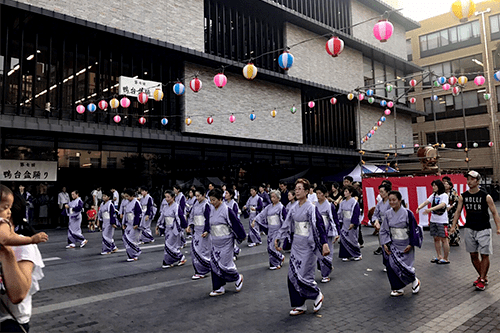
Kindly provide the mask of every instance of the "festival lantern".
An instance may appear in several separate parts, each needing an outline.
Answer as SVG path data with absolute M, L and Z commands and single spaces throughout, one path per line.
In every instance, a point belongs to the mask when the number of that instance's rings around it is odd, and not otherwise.
M 446 148 L 446 144 L 444 143 L 442 143 L 441 146 L 441 148 L 444 148 L 442 149 Z M 438 143 L 438 145 L 439 145 L 439 144 Z
M 494 79 L 497 81 L 500 81 L 500 71 L 497 71 L 494 75 Z
M 387 84 L 385 88 L 386 91 L 388 92 L 392 92 L 394 88 L 395 87 L 391 84 Z
M 251 80 L 253 80 L 256 76 L 258 71 L 256 66 L 251 63 L 248 63 L 243 69 L 243 75 L 246 79 Z
M 471 0 L 459 0 L 452 3 L 451 9 L 452 13 L 461 21 L 459 22 L 467 22 L 469 17 L 470 17 L 474 14 L 475 10 L 475 3 Z
M 146 122 L 146 118 L 144 117 L 140 117 L 139 120 L 138 120 L 141 125 L 144 125 Z
M 393 101 L 389 101 L 388 103 L 387 101 L 387 107 L 392 108 L 394 106 L 394 102 Z
M 479 146 L 477 142 L 474 142 L 473 145 L 474 148 L 477 148 Z
M 291 68 L 293 64 L 294 60 L 294 56 L 287 51 L 285 51 L 279 56 L 278 61 L 278 63 L 281 68 L 285 70 L 287 70 Z
M 406 145 L 404 144 L 401 145 L 402 148 L 406 148 Z
M 131 104 L 130 99 L 126 98 L 128 97 L 123 97 L 120 101 L 120 105 L 124 108 L 128 108 L 130 105 Z
M 277 113 L 275 109 L 273 109 L 270 113 L 271 117 L 275 118 Z
M 458 142 L 460 143 L 457 143 L 457 148 L 461 148 L 462 147 L 462 143 Z
M 179 82 L 178 82 L 174 84 L 173 88 L 173 92 L 177 95 L 179 96 L 184 94 L 185 90 L 185 87 L 183 83 Z
M 375 134 L 375 130 L 371 129 L 373 130 L 370 130 L 370 134 L 374 135 Z
M 120 123 L 121 121 L 121 117 L 119 115 L 115 115 L 113 118 L 113 121 L 116 123 Z
M 387 109 L 384 111 L 385 116 L 386 115 L 390 115 L 391 114 L 391 110 Z
M 392 36 L 394 29 L 393 25 L 388 20 L 384 19 L 376 23 L 373 29 L 373 33 L 376 39 L 377 39 L 381 42 L 385 42 Z
M 97 109 L 96 105 L 94 103 L 90 103 L 89 105 L 88 103 L 87 110 L 92 113 L 96 111 Z
M 447 80 L 446 77 L 442 76 L 438 78 L 437 81 L 440 85 L 441 85 L 445 84 Z
M 480 86 L 484 84 L 485 83 L 485 79 L 484 76 L 479 75 L 474 78 L 474 83 L 478 86 Z
M 195 92 L 195 93 L 200 91 L 202 87 L 202 82 L 196 77 L 190 81 L 190 87 L 193 92 Z
M 353 93 L 349 93 L 347 96 L 347 99 L 351 101 L 352 99 L 353 101 L 354 95 Z
M 365 97 L 364 94 L 360 93 L 358 95 L 358 100 L 360 101 L 364 100 Z
M 449 91 L 447 90 L 451 89 L 451 85 L 447 83 L 446 83 L 442 85 L 442 89 L 446 91 Z
M 453 96 L 458 96 L 460 93 L 460 87 L 456 86 L 452 88 L 452 92 Z
M 416 102 L 416 98 L 415 97 L 411 97 L 409 100 L 411 104 L 415 104 Z
M 333 96 L 330 100 L 330 102 L 333 106 L 334 105 L 337 103 L 337 99 L 334 97 Z
M 437 101 L 439 99 L 437 95 L 433 95 L 431 98 L 432 101 Z
M 148 95 L 144 92 L 140 92 L 142 93 L 139 93 L 138 98 L 139 103 L 144 104 L 146 104 L 147 103 L 149 99 Z
M 85 112 L 85 108 L 84 106 L 80 104 L 80 106 L 79 104 L 76 108 L 77 113 L 82 114 Z
M 368 141 L 369 137 L 367 136 L 365 136 L 365 141 Z
M 363 139 L 365 138 L 361 139 L 361 144 L 364 144 L 365 143 L 365 139 Z
M 370 134 L 369 132 L 367 135 L 368 138 L 371 138 L 372 136 L 371 132 Z
M 370 104 L 373 104 L 375 100 L 374 97 L 370 97 L 367 99 Z
M 434 87 L 438 88 L 439 86 L 440 88 L 440 85 L 438 81 L 434 81 L 433 83 Z
M 229 121 L 232 123 L 236 122 L 235 121 L 235 117 L 232 113 L 229 118 Z
M 118 108 L 120 104 L 118 100 L 119 99 L 114 98 L 110 100 L 110 106 L 112 109 L 116 109 Z
M 493 142 L 490 141 L 488 144 L 489 147 L 492 147 L 493 146 Z
M 252 112 L 249 116 L 249 118 L 252 122 L 253 121 L 256 119 L 256 115 L 253 113 Z
M 386 117 L 383 116 L 379 119 L 383 122 L 387 121 L 386 120 Z
M 155 101 L 161 101 L 163 98 L 164 97 L 164 93 L 160 89 L 156 89 L 153 94 L 153 97 Z
M 223 88 L 227 83 L 227 77 L 222 73 L 220 73 L 214 76 L 214 84 L 219 88 Z
M 99 101 L 98 106 L 101 110 L 105 111 L 108 107 L 108 103 L 104 100 L 100 100 L 102 101 Z
M 373 128 L 374 131 L 377 131 L 378 129 L 377 125 L 376 127 L 375 125 Z
M 370 89 L 369 88 L 366 92 L 366 95 L 370 97 L 374 95 L 374 90 Z
M 455 76 L 451 76 L 448 80 L 448 83 L 451 85 L 456 85 L 458 81 L 458 80 Z
M 466 84 L 468 81 L 468 80 L 467 76 L 462 75 L 462 77 L 461 75 L 458 79 L 458 84 L 462 85 L 462 86 Z
M 488 93 L 484 93 L 483 96 L 486 101 L 490 100 L 491 96 L 492 95 Z
M 417 84 L 417 80 L 413 79 L 409 81 L 409 85 L 412 87 L 415 87 Z
M 313 107 L 314 109 L 315 103 L 314 101 L 310 101 L 309 103 L 308 101 L 308 107 L 312 109 Z
M 327 41 L 326 45 L 326 49 L 327 53 L 333 57 L 337 57 L 343 50 L 344 48 L 344 44 L 343 40 L 337 37 L 333 37 Z
M 168 123 L 168 119 L 166 118 L 162 118 L 161 120 L 161 124 L 164 126 L 166 126 Z
M 381 99 L 380 104 L 382 107 L 386 107 L 387 105 L 387 101 L 383 100 L 382 101 Z
M 414 147 L 417 148 L 419 147 L 419 144 L 415 144 Z
M 377 123 L 378 126 L 381 126 L 383 123 L 380 119 Z
M 211 116 L 207 118 L 207 122 L 209 125 L 213 124 L 213 116 L 212 118 Z
M 185 124 L 188 126 L 192 124 L 192 121 L 190 117 L 187 117 L 185 121 Z
M 294 114 L 296 113 L 297 109 L 295 106 L 296 105 L 293 105 L 290 110 L 291 113 Z

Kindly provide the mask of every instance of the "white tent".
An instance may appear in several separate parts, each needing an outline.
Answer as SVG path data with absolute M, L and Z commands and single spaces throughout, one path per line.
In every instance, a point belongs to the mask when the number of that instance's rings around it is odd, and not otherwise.
M 347 175 L 352 177 L 354 181 L 356 181 L 361 182 L 362 178 L 362 174 L 369 173 L 386 173 L 385 168 L 383 169 L 379 166 L 372 164 L 366 164 L 362 166 L 358 165 Z M 388 168 L 388 172 L 396 172 L 396 170 L 390 167 L 386 167 Z

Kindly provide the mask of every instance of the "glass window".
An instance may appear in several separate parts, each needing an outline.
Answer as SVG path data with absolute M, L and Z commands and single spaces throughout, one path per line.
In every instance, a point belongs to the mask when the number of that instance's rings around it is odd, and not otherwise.
M 397 84 L 398 83 L 394 82 L 395 77 L 394 68 L 390 67 L 391 66 L 386 66 L 386 80 L 395 87 Z M 395 98 L 395 97 L 397 93 L 397 89 L 393 89 L 392 91 L 387 93 L 387 97 L 391 99 Z
M 466 92 L 463 93 L 463 98 L 464 108 L 468 109 L 469 108 L 473 108 L 479 106 L 477 93 L 474 89 L 474 91 L 470 91 Z M 461 104 L 460 107 L 461 109 Z
M 438 48 L 439 44 L 438 43 L 440 34 L 441 33 L 437 32 L 435 33 L 434 33 L 427 35 L 427 45 L 429 50 L 432 49 Z
M 426 51 L 428 50 L 427 45 L 427 36 L 420 36 L 419 38 L 420 44 L 420 48 L 421 52 Z
M 454 27 L 449 29 L 448 30 L 449 42 L 452 43 L 456 43 L 458 40 L 457 34 L 457 30 L 456 27 Z
M 459 42 L 465 41 L 471 38 L 472 32 L 471 26 L 470 24 L 466 24 L 464 25 L 458 26 L 458 38 Z
M 443 66 L 442 71 L 443 75 L 447 77 L 450 76 L 451 76 L 452 72 L 451 67 L 451 62 L 446 62 L 441 65 Z
M 473 38 L 480 37 L 480 28 L 479 21 L 476 21 L 471 23 L 472 29 L 472 36 Z
M 440 46 L 445 46 L 449 44 L 448 30 L 444 30 L 440 32 Z
M 499 20 L 499 15 L 494 15 L 496 16 L 490 16 L 490 29 L 491 33 L 495 33 L 500 31 Z
M 412 48 L 411 39 L 407 39 L 406 42 L 407 58 L 408 61 L 411 61 L 412 59 Z
M 364 82 L 365 86 L 372 85 L 373 83 L 373 73 L 372 62 L 370 58 L 365 57 L 363 58 L 364 66 Z
M 430 66 L 430 71 L 434 73 L 434 75 L 438 76 L 442 76 L 443 74 L 443 67 L 441 63 L 439 64 L 435 64 Z

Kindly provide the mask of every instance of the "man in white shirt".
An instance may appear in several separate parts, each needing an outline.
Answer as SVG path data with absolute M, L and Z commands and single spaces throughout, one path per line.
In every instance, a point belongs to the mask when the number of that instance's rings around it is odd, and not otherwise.
M 58 224 L 57 229 L 59 229 L 64 226 L 67 225 L 68 221 L 68 217 L 66 215 L 62 215 L 64 208 L 65 210 L 64 205 L 69 203 L 70 199 L 69 195 L 66 191 L 66 187 L 62 187 L 61 191 L 58 195 L 58 205 L 60 209 L 60 212 L 58 220 Z

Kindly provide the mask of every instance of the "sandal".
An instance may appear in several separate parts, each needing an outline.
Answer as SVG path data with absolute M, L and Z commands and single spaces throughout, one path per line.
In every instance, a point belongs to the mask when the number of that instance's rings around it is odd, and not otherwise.
M 446 264 L 450 264 L 450 261 L 447 261 L 443 259 L 440 260 L 435 263 L 438 264 L 444 264 L 442 265 Z
M 439 261 L 439 259 L 437 258 L 432 259 L 430 262 L 433 263 L 438 263 Z

